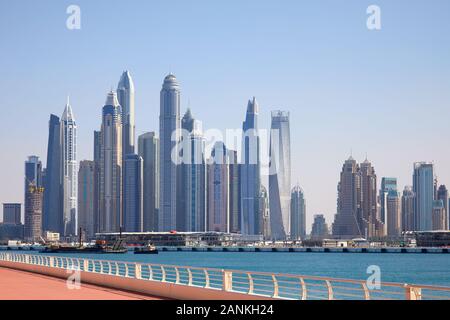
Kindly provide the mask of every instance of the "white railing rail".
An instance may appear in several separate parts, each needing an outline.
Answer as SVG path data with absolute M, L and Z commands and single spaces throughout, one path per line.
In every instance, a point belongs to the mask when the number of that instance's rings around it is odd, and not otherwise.
M 367 286 L 366 281 L 334 278 L 260 272 L 195 267 L 154 264 L 135 262 L 114 261 L 60 256 L 53 256 L 7 253 L 0 253 L 0 261 L 20 263 L 56 268 L 102 274 L 120 277 L 127 277 L 141 280 L 165 282 L 182 285 L 234 292 L 266 297 L 288 299 L 359 300 L 369 300 L 373 299 L 392 300 L 398 299 L 407 300 L 429 299 L 434 300 L 450 300 L 450 287 L 393 283 L 385 282 L 381 283 L 380 288 L 371 290 Z

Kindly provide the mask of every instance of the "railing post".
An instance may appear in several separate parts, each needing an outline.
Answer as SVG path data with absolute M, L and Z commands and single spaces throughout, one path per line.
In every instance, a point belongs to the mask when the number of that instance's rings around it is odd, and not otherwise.
M 162 277 L 161 282 L 165 282 L 166 280 L 166 271 L 164 267 L 165 266 L 161 266 Z
M 248 274 L 249 286 L 248 294 L 253 294 L 254 292 L 254 281 L 252 276 L 249 272 Z
M 230 271 L 222 270 L 223 280 L 223 290 L 226 291 L 232 291 L 232 272 Z
M 180 283 L 180 275 L 178 267 L 175 267 L 176 279 L 175 283 L 178 284 Z
M 365 282 L 362 282 L 362 287 L 364 291 L 364 296 L 365 300 L 370 300 L 370 293 L 367 286 Z
M 279 288 L 278 281 L 275 275 L 273 274 L 272 273 L 272 278 L 274 289 L 273 293 L 273 297 L 278 297 L 279 293 Z
M 187 269 L 188 275 L 188 285 L 191 286 L 193 282 L 192 275 L 192 270 L 191 272 L 190 268 Z
M 302 291 L 301 300 L 306 300 L 307 298 L 307 291 L 306 284 L 303 278 L 300 278 L 301 287 Z
M 210 286 L 210 281 L 209 274 L 207 269 L 203 269 L 205 276 L 205 288 L 209 288 Z
M 147 266 L 149 267 L 149 280 L 153 280 L 153 272 L 152 265 Z
M 421 300 L 422 297 L 421 288 L 417 287 L 415 287 L 405 284 L 405 299 L 408 300 Z
M 83 270 L 86 272 L 90 271 L 89 270 L 89 260 L 85 259 L 83 261 Z
M 333 289 L 331 284 L 329 280 L 326 280 L 326 284 L 328 292 L 328 300 L 333 300 L 334 296 L 333 298 Z
M 49 263 L 50 267 L 54 268 L 55 267 L 54 258 L 55 257 L 50 257 L 49 259 Z
M 142 279 L 142 268 L 141 264 L 135 264 L 135 278 L 138 279 Z

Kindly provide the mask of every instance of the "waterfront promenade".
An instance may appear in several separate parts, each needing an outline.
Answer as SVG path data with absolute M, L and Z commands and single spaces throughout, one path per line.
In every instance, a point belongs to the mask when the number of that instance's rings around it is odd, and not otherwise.
M 35 274 L 28 272 L 0 267 L 0 300 L 153 300 L 158 298 L 140 294 L 134 293 L 82 283 L 78 289 L 70 289 L 67 287 L 66 280 L 39 274 Z

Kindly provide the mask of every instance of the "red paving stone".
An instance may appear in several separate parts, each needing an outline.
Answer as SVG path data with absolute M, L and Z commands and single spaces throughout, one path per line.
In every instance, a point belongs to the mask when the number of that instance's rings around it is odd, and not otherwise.
M 154 300 L 158 298 L 112 289 L 82 283 L 79 289 L 69 289 L 66 284 L 66 280 L 60 279 L 38 274 L 4 268 L 0 268 L 0 300 Z

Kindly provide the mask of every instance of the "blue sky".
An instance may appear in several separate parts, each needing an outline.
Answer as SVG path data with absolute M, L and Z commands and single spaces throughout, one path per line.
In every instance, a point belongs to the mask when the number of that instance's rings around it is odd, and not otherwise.
M 413 161 L 435 161 L 439 182 L 450 185 L 450 153 L 448 145 L 450 110 L 450 1 L 380 1 L 376 0 L 322 1 L 238 1 L 182 0 L 164 1 L 49 1 L 0 0 L 0 76 L 2 121 L 0 128 L 1 168 L 8 168 L 0 171 L 0 202 L 23 202 L 23 163 L 29 154 L 41 155 L 45 165 L 49 113 L 62 114 L 67 94 L 70 94 L 79 132 L 79 160 L 92 158 L 92 131 L 99 128 L 101 111 L 108 89 L 116 86 L 122 71 L 128 68 L 135 80 L 137 134 L 158 129 L 159 93 L 164 76 L 172 70 L 182 85 L 182 113 L 190 104 L 194 117 L 203 121 L 204 128 L 241 128 L 247 101 L 252 95 L 256 96 L 261 108 L 261 127 L 269 127 L 271 109 L 290 110 L 293 166 L 292 181 L 300 183 L 306 194 L 309 226 L 313 214 L 324 213 L 330 225 L 336 209 L 336 186 L 342 164 L 352 149 L 354 158 L 362 162 L 367 154 L 379 176 L 398 176 L 400 188 L 411 183 Z M 381 31 L 369 31 L 366 27 L 366 8 L 373 3 L 381 7 Z M 68 30 L 66 9 L 72 3 L 81 7 L 81 30 Z

